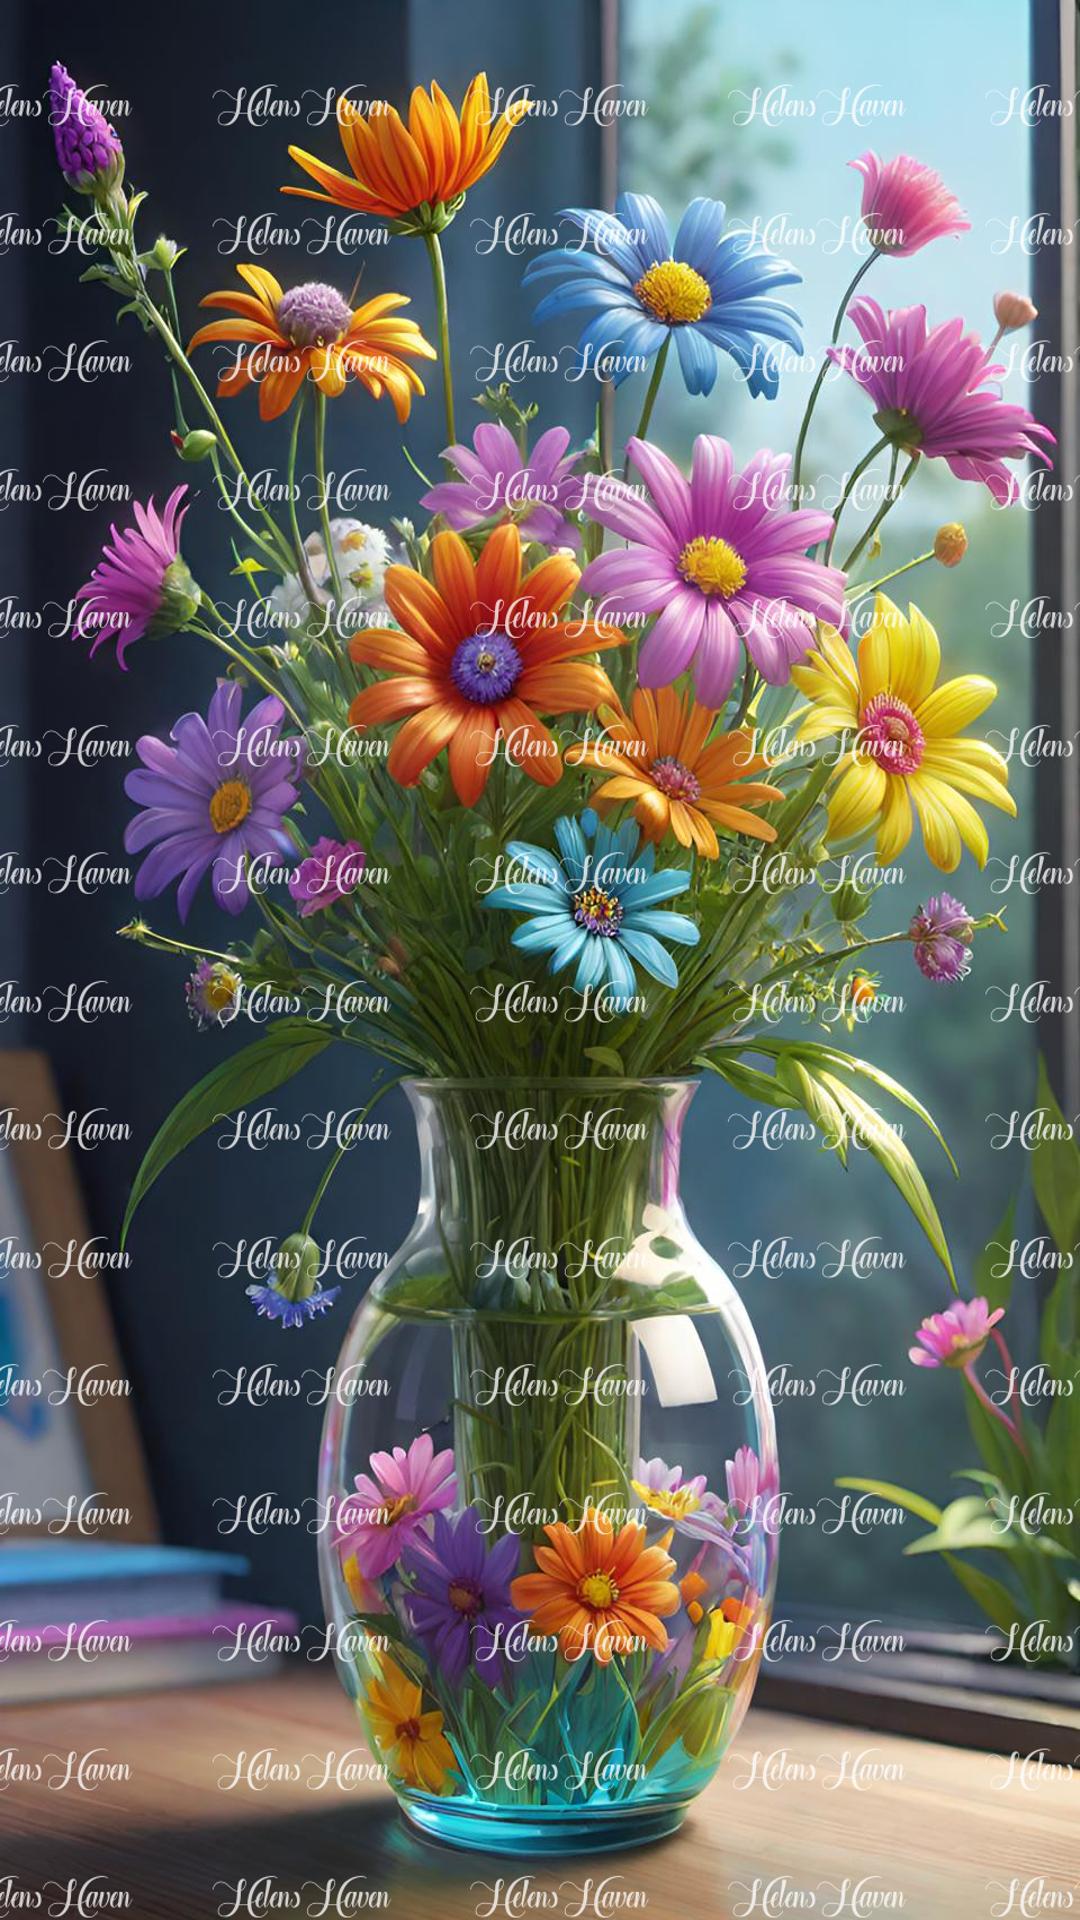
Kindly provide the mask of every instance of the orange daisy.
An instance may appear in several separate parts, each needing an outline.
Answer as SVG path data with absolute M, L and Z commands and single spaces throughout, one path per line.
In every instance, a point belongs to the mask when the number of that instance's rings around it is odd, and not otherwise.
M 343 96 L 337 103 L 338 130 L 352 178 L 294 145 L 289 154 L 324 191 L 286 186 L 282 192 L 393 219 L 416 214 L 420 230 L 447 224 L 436 216 L 446 207 L 453 214 L 467 190 L 493 167 L 511 131 L 531 109 L 531 101 L 520 99 L 493 119 L 487 77 L 481 72 L 469 84 L 459 113 L 434 81 L 429 94 L 419 86 L 411 94 L 407 127 L 396 110 L 379 101 L 365 114 Z
M 455 1755 L 444 1735 L 444 1716 L 437 1708 L 424 1711 L 422 1689 L 386 1655 L 378 1660 L 378 1671 L 366 1686 L 366 1702 L 373 1740 L 391 1771 L 408 1785 L 441 1795 L 449 1790 L 456 1767 Z
M 709 739 L 717 714 L 667 686 L 655 691 L 637 690 L 632 697 L 630 718 L 621 708 L 605 728 L 607 739 L 571 750 L 567 762 L 589 766 L 611 775 L 592 796 L 601 804 L 634 801 L 634 817 L 646 838 L 658 843 L 670 832 L 683 847 L 692 847 L 711 860 L 719 856 L 719 845 L 712 821 L 767 842 L 776 838 L 776 829 L 749 810 L 783 798 L 778 787 L 750 779 L 769 765 L 765 757 L 753 754 L 751 735 L 741 729 Z
M 646 1528 L 631 1521 L 615 1533 L 607 1516 L 590 1510 L 576 1531 L 561 1522 L 544 1527 L 550 1545 L 533 1547 L 538 1572 L 516 1577 L 510 1585 L 513 1606 L 532 1614 L 530 1625 L 534 1636 L 556 1635 L 561 1652 L 571 1659 L 591 1649 L 600 1665 L 608 1665 L 614 1654 L 638 1651 L 642 1642 L 661 1653 L 669 1641 L 661 1618 L 675 1613 L 680 1603 L 679 1589 L 670 1579 L 676 1564 L 663 1545 L 646 1546 Z
M 224 308 L 237 317 L 207 324 L 194 334 L 188 349 L 210 342 L 246 343 L 252 349 L 219 378 L 218 397 L 235 395 L 254 379 L 259 383 L 259 411 L 264 420 L 275 419 L 287 410 L 307 375 L 328 396 L 340 395 L 350 378 L 356 378 L 376 399 L 389 392 L 399 423 L 408 419 L 413 392 L 424 395 L 422 380 L 402 356 L 436 359 L 435 351 L 414 321 L 391 316 L 409 301 L 401 294 L 381 294 L 354 310 L 337 290 L 320 282 L 303 283 L 285 292 L 273 275 L 258 265 L 246 264 L 236 267 L 251 293 L 228 290 L 209 293 L 199 304 L 208 308 Z
M 575 616 L 559 618 L 578 585 L 579 569 L 570 558 L 552 554 L 522 578 L 522 545 L 517 525 L 506 524 L 492 532 L 476 562 L 459 534 L 444 530 L 430 543 L 434 583 L 407 566 L 391 566 L 385 575 L 384 596 L 402 630 L 366 628 L 348 643 L 354 662 L 392 671 L 393 677 L 360 691 L 349 708 L 352 726 L 362 729 L 408 717 L 395 738 L 386 765 L 401 785 L 414 786 L 427 766 L 448 746 L 451 781 L 462 804 L 472 806 L 484 791 L 500 740 L 505 754 L 541 785 L 555 785 L 563 772 L 558 744 L 539 716 L 591 711 L 616 697 L 605 671 L 573 656 L 620 645 L 627 636 L 619 629 Z

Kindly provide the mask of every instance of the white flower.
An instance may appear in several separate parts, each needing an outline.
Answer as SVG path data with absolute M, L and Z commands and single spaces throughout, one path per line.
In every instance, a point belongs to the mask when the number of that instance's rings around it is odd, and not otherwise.
M 333 611 L 333 622 L 339 633 L 347 633 L 352 625 L 372 625 L 372 609 L 381 608 L 383 581 L 392 557 L 387 537 L 380 529 L 355 520 L 341 518 L 330 521 L 332 549 L 342 587 L 341 607 L 335 607 L 332 574 L 321 532 L 311 532 L 303 543 L 309 570 L 322 604 Z M 307 625 L 310 609 L 308 595 L 298 574 L 287 575 L 269 596 L 272 625 L 280 632 L 294 632 Z M 361 611 L 367 610 L 367 618 L 360 619 Z

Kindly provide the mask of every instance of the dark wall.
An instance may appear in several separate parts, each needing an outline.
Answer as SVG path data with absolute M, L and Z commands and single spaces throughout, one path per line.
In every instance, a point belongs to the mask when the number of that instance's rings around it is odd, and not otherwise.
M 122 0 L 98 10 L 62 4 L 12 9 L 0 27 L 5 66 L 22 98 L 42 100 L 52 59 L 132 108 L 117 124 L 128 158 L 128 184 L 151 193 L 141 221 L 146 245 L 162 230 L 190 250 L 177 273 L 184 325 L 194 331 L 198 296 L 235 281 L 235 261 L 259 257 L 285 282 L 322 277 L 349 289 L 359 265 L 371 290 L 398 289 L 413 296 L 415 317 L 434 334 L 426 256 L 420 243 L 398 240 L 350 260 L 280 244 L 257 255 L 232 243 L 236 219 L 266 213 L 284 227 L 320 210 L 276 191 L 299 174 L 285 154 L 290 140 L 339 160 L 334 123 L 308 129 L 291 120 L 221 125 L 234 90 L 271 81 L 280 96 L 355 82 L 404 106 L 410 85 L 436 73 L 455 99 L 481 64 L 494 85 L 539 84 L 558 51 L 560 85 L 581 85 L 593 58 L 578 4 L 537 11 L 470 4 L 467 37 L 451 8 L 373 0 L 322 9 L 283 4 L 189 5 L 175 14 Z M 224 1372 L 270 1359 L 292 1371 L 333 1361 L 359 1284 L 352 1281 L 336 1311 L 296 1336 L 255 1317 L 239 1279 L 218 1277 L 226 1243 L 295 1228 L 318 1178 L 319 1162 L 300 1145 L 226 1153 L 208 1137 L 162 1178 L 134 1227 L 130 1270 L 110 1276 L 111 1302 L 134 1392 L 165 1538 L 192 1544 L 218 1543 L 215 1501 L 268 1488 L 292 1504 L 313 1492 L 319 1414 L 314 1408 L 218 1406 Z M 62 188 L 43 111 L 0 128 L 8 204 L 45 239 L 0 257 L 6 331 L 28 343 L 100 340 L 132 357 L 132 372 L 85 384 L 32 377 L 0 384 L 5 461 L 45 486 L 46 501 L 0 511 L 2 590 L 53 621 L 94 564 L 110 520 L 128 518 L 125 506 L 50 509 L 70 470 L 161 499 L 183 478 L 197 496 L 184 533 L 185 556 L 215 597 L 229 595 L 228 560 L 207 466 L 182 467 L 170 450 L 171 400 L 159 350 L 103 288 L 76 284 L 83 261 L 48 249 Z M 7 1025 L 3 1042 L 46 1048 L 59 1081 L 62 1110 L 103 1106 L 131 1127 L 131 1140 L 77 1156 L 92 1232 L 115 1236 L 133 1172 L 158 1123 L 181 1092 L 251 1033 L 198 1036 L 183 1006 L 185 966 L 114 937 L 134 908 L 129 886 L 49 893 L 47 881 L 4 898 L 5 976 L 27 985 L 102 980 L 133 1003 L 127 1018 Z M 178 714 L 206 704 L 215 670 L 207 648 L 190 636 L 134 646 L 126 675 L 104 647 L 94 661 L 67 637 L 8 629 L 0 643 L 3 712 L 28 737 L 98 724 L 112 739 L 166 732 Z M 84 768 L 17 763 L 0 770 L 1 844 L 36 862 L 98 852 L 109 867 L 122 863 L 125 760 Z M 323 1234 L 365 1233 L 371 1246 L 392 1251 L 415 1210 L 415 1150 L 404 1100 L 393 1096 L 391 1141 L 344 1166 L 318 1223 Z M 467 225 L 503 204 L 493 179 L 479 185 L 445 244 L 459 341 L 515 338 L 528 330 L 520 261 L 495 253 L 476 271 L 476 233 Z M 354 391 L 331 409 L 328 465 L 364 468 L 394 489 L 386 513 L 415 513 L 418 486 L 401 452 L 393 412 Z M 514 156 L 514 205 L 548 210 L 596 197 L 597 139 L 586 127 L 573 138 L 521 146 Z M 231 1540 L 254 1563 L 250 1590 L 261 1599 L 316 1610 L 313 1543 L 277 1532 Z M 355 1105 L 370 1077 L 362 1054 L 341 1050 L 275 1102 L 288 1115 Z M 286 427 L 259 428 L 253 396 L 224 404 L 230 429 L 253 470 L 284 460 Z M 407 434 L 415 459 L 430 472 L 442 442 L 437 372 Z M 226 930 L 207 900 L 197 902 L 186 937 L 219 945 Z M 181 932 L 170 896 L 150 904 L 145 917 L 164 934 Z M 458 408 L 472 432 L 468 355 L 461 354 Z

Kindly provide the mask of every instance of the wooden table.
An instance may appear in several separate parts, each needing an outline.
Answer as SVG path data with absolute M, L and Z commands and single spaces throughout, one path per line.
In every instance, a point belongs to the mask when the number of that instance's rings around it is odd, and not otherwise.
M 447 1851 L 414 1838 L 397 1816 L 389 1790 L 376 1782 L 314 1790 L 305 1783 L 325 1757 L 359 1747 L 358 1728 L 334 1677 L 320 1669 L 239 1685 L 90 1702 L 5 1709 L 0 1722 L 0 1919 L 121 1912 L 136 1920 L 199 1920 L 199 1916 L 347 1915 L 383 1910 L 397 1917 L 501 1915 L 510 1920 L 551 1913 L 609 1920 L 627 1911 L 666 1920 L 708 1916 L 869 1915 L 898 1912 L 928 1920 L 1080 1910 L 1080 1778 L 1063 1769 L 1030 1769 L 1023 1781 L 998 1757 L 753 1710 L 716 1781 L 691 1812 L 681 1834 L 655 1847 L 545 1868 Z M 130 1770 L 89 1787 L 49 1788 L 75 1754 L 94 1750 L 98 1761 Z M 269 1748 L 283 1774 L 258 1788 L 227 1786 L 239 1755 Z

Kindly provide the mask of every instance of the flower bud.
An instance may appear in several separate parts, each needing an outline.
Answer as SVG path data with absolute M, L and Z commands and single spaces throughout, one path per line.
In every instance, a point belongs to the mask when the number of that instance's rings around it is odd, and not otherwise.
M 832 905 L 836 919 L 843 925 L 852 925 L 864 915 L 871 904 L 872 892 L 865 890 L 850 882 L 844 882 L 832 896 Z
M 179 631 L 188 625 L 198 609 L 200 602 L 200 590 L 183 558 L 179 556 L 165 568 L 161 583 L 158 608 L 147 630 L 148 634 L 154 637 Z
M 195 429 L 182 436 L 174 432 L 171 437 L 179 457 L 190 464 L 206 459 L 217 444 L 217 437 L 211 430 Z
M 959 564 L 966 552 L 968 543 L 966 531 L 960 523 L 946 523 L 939 528 L 935 536 L 933 548 L 934 557 L 944 566 L 951 568 Z
M 159 235 L 150 253 L 149 261 L 155 267 L 167 272 L 172 269 L 184 250 L 164 235 Z
M 273 1259 L 275 1276 L 273 1283 L 276 1290 L 291 1300 L 303 1300 L 317 1292 L 322 1258 L 320 1247 L 308 1234 L 296 1233 L 285 1238 Z
M 995 317 L 1002 332 L 1010 332 L 1024 327 L 1036 319 L 1038 310 L 1028 296 L 1010 291 L 1001 291 L 994 296 L 993 307 Z

